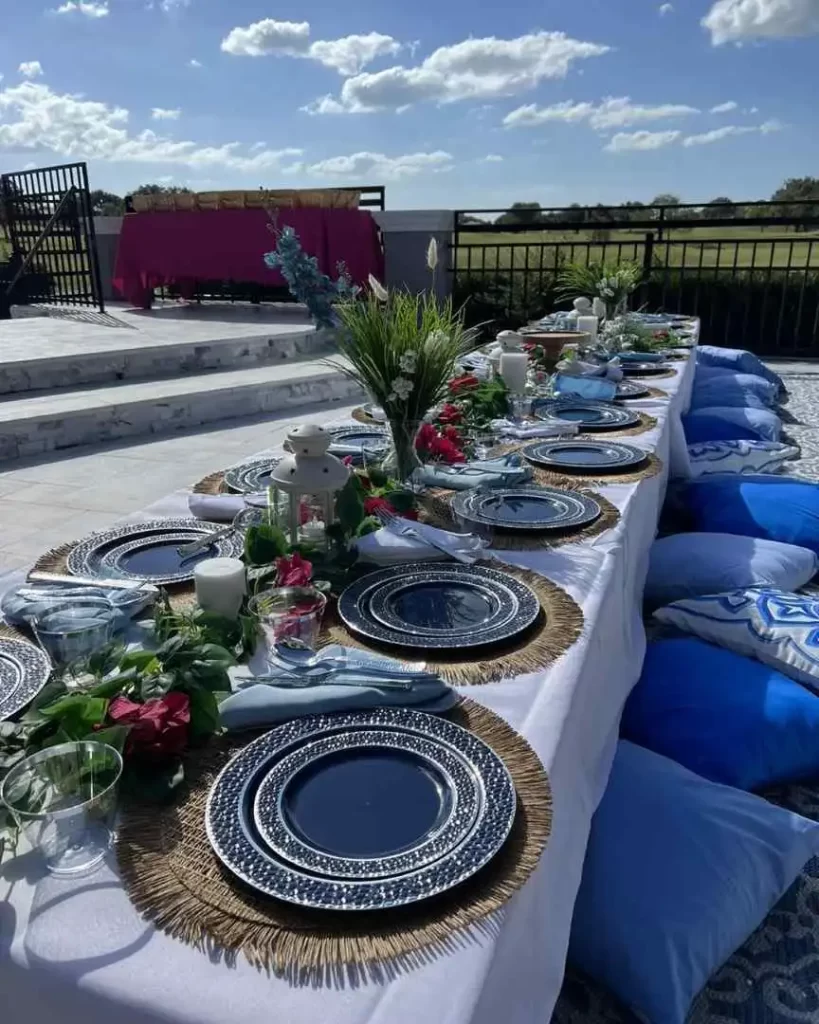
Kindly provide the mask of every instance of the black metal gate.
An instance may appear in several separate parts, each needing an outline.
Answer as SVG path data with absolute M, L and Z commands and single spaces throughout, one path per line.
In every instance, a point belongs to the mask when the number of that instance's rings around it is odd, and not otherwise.
M 104 305 L 86 163 L 74 163 L 0 175 L 0 318 L 8 315 L 12 304 L 44 303 L 79 306 L 94 306 L 104 313 Z

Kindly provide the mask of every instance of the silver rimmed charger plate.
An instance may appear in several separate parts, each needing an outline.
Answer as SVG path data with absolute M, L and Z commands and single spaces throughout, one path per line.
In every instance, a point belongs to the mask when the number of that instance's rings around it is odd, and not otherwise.
M 68 571 L 75 575 L 109 578 L 114 577 L 137 580 L 158 585 L 183 583 L 192 580 L 196 563 L 212 557 L 236 557 L 242 553 L 243 539 L 236 533 L 215 541 L 210 547 L 186 559 L 178 553 L 178 548 L 222 530 L 224 524 L 216 524 L 190 518 L 167 518 L 128 524 L 94 534 L 77 543 L 68 556 L 67 563 Z
M 565 399 L 547 399 L 536 402 L 533 410 L 535 417 L 545 419 L 558 419 L 578 425 L 580 429 L 588 431 L 598 431 L 622 429 L 637 425 L 640 421 L 639 414 L 614 404 L 600 401 L 567 398 Z
M 385 427 L 377 425 L 370 426 L 359 425 L 348 427 L 327 428 L 327 432 L 331 435 L 332 439 L 329 451 L 338 456 L 351 455 L 355 458 L 367 455 L 378 457 L 385 455 L 389 446 L 389 435 Z
M 413 563 L 390 567 L 371 573 L 347 587 L 338 598 L 338 614 L 351 631 L 383 645 L 429 650 L 459 648 L 475 648 L 505 643 L 530 627 L 540 615 L 540 603 L 530 588 L 516 578 L 486 566 L 458 564 L 437 565 Z
M 224 483 L 231 491 L 239 493 L 255 493 L 267 490 L 272 484 L 270 475 L 275 467 L 282 459 L 277 456 L 268 456 L 249 461 L 230 468 L 224 473 Z
M 648 457 L 647 453 L 633 446 L 616 442 L 602 440 L 596 441 L 568 440 L 564 441 L 544 441 L 530 444 L 520 452 L 528 462 L 554 470 L 580 471 L 586 473 L 594 471 L 615 474 L 620 471 L 631 469 L 644 463 Z
M 616 399 L 623 401 L 632 400 L 648 396 L 650 392 L 648 387 L 633 381 L 623 380 L 617 384 L 617 388 Z
M 514 820 L 517 799 L 509 772 L 494 751 L 470 732 L 447 720 L 403 708 L 381 708 L 368 711 L 302 717 L 276 728 L 243 748 L 218 775 L 209 795 L 205 818 L 207 835 L 214 850 L 226 868 L 252 888 L 271 897 L 307 907 L 346 911 L 373 911 L 415 903 L 448 890 L 475 874 L 495 856 L 507 839 Z M 421 739 L 456 752 L 473 770 L 483 790 L 485 812 L 462 841 L 434 861 L 404 873 L 374 878 L 347 878 L 317 875 L 284 859 L 269 847 L 257 829 L 252 811 L 258 789 L 284 756 L 306 744 L 332 734 L 350 733 L 357 730 L 394 732 Z M 368 814 L 371 829 L 386 836 L 390 824 L 382 819 L 403 816 L 410 804 L 393 785 L 372 797 Z M 328 789 L 319 805 L 330 815 L 338 811 L 338 792 Z M 346 801 L 363 796 L 346 779 L 341 794 Z M 380 782 L 378 773 L 366 772 L 360 777 L 371 786 Z M 414 774 L 412 783 L 403 782 L 414 791 L 420 780 Z
M 416 870 L 435 861 L 463 843 L 486 810 L 483 789 L 474 766 L 449 746 L 415 733 L 382 729 L 364 729 L 335 733 L 303 745 L 274 764 L 257 788 L 252 815 L 259 834 L 278 857 L 316 874 L 334 877 L 367 878 L 389 877 Z M 398 789 L 406 800 L 399 812 L 389 793 Z M 384 799 L 383 809 L 374 805 Z
M 664 374 L 672 367 L 667 363 L 642 363 L 625 363 L 620 367 L 626 377 L 640 377 Z
M 41 649 L 26 641 L 8 638 L 0 638 L 0 721 L 7 719 L 31 701 L 45 685 L 51 672 L 51 665 L 49 659 Z
M 452 512 L 462 522 L 503 531 L 544 531 L 577 529 L 593 522 L 600 516 L 602 510 L 598 502 L 585 494 L 550 487 L 522 486 L 488 491 L 476 490 L 457 494 L 452 502 Z

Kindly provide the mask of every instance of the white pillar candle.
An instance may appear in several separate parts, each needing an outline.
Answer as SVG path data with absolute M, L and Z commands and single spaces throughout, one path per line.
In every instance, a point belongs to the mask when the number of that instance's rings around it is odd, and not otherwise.
M 194 573 L 195 590 L 198 603 L 202 609 L 232 618 L 237 616 L 246 592 L 246 573 L 244 563 L 238 558 L 213 558 L 200 562 L 195 566 Z
M 597 316 L 578 316 L 577 321 L 576 328 L 578 332 L 588 334 L 590 338 L 589 344 L 593 346 L 596 342 L 598 331 L 599 322 Z
M 528 364 L 528 355 L 524 352 L 504 352 L 501 357 L 500 364 L 500 374 L 510 392 L 514 394 L 525 394 L 526 386 Z

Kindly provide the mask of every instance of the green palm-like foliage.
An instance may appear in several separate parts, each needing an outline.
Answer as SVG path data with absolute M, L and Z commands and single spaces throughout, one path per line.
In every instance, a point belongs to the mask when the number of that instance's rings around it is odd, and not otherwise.
M 574 299 L 579 296 L 596 297 L 600 295 L 599 285 L 601 281 L 616 279 L 621 285 L 621 293 L 615 298 L 622 298 L 634 291 L 640 282 L 643 274 L 643 269 L 640 264 L 632 261 L 593 262 L 587 264 L 571 263 L 564 265 L 557 277 L 559 301 Z

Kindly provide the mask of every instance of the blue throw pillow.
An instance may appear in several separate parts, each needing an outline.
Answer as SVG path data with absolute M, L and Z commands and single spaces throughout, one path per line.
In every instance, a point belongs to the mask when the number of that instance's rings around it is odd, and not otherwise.
M 693 638 L 661 640 L 649 644 L 641 676 L 626 704 L 621 726 L 621 736 L 673 759 L 710 780 L 748 790 L 775 784 L 801 780 L 819 774 L 819 697 L 767 665 Z
M 758 587 L 681 600 L 656 610 L 653 615 L 658 621 L 737 653 L 756 658 L 815 691 L 819 691 L 819 600 L 813 595 L 801 595 L 786 590 Z
M 775 403 L 777 395 L 777 389 L 775 385 L 757 375 L 736 372 L 722 367 L 711 367 L 698 364 L 696 368 L 693 388 L 695 392 L 706 386 L 711 387 L 721 386 L 731 388 L 735 387 L 754 394 L 769 405 Z
M 653 607 L 688 598 L 763 585 L 794 591 L 805 585 L 819 570 L 819 560 L 812 550 L 789 544 L 723 533 L 681 533 L 659 539 L 652 545 L 645 591 L 646 602 Z
M 665 758 L 621 740 L 606 791 L 594 817 L 572 925 L 568 958 L 583 970 L 610 988 L 622 1001 L 656 1024 L 683 1024 L 694 998 L 710 977 L 756 929 L 819 848 L 819 825 L 746 793 L 708 782 Z
M 683 496 L 694 530 L 738 534 L 798 545 L 819 553 L 819 485 L 804 480 L 774 475 L 716 475 L 695 480 L 686 486 Z
M 797 447 L 778 442 L 742 439 L 702 442 L 689 445 L 688 450 L 692 479 L 703 475 L 731 473 L 760 474 L 777 472 L 785 462 L 798 456 L 801 450 Z
M 726 368 L 739 372 L 759 376 L 776 385 L 777 389 L 782 388 L 783 384 L 781 377 L 766 366 L 759 357 L 748 351 L 738 349 L 701 345 L 696 349 L 698 365 Z
M 766 409 L 720 407 L 695 408 L 682 420 L 686 438 L 688 444 L 707 441 L 752 439 L 778 441 L 781 431 L 781 420 L 776 414 Z
M 747 387 L 736 382 L 729 374 L 727 379 L 723 381 L 711 378 L 702 382 L 696 381 L 693 388 L 691 406 L 692 410 L 711 407 L 723 407 L 768 409 L 774 405 L 776 399 L 774 386 L 764 381 L 760 382 L 769 390 L 762 391 L 757 387 Z

